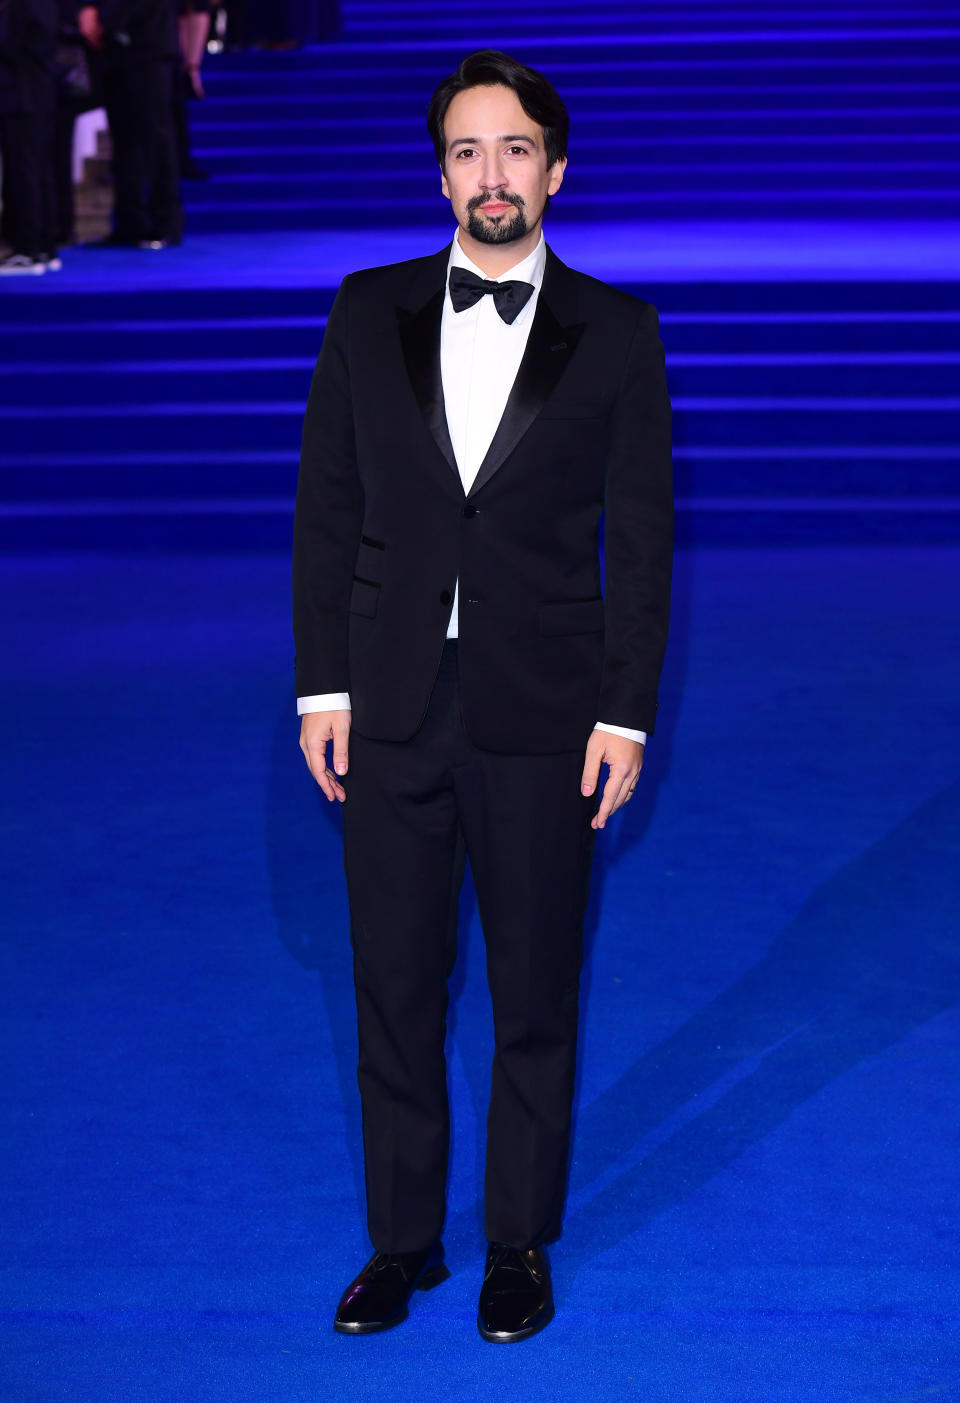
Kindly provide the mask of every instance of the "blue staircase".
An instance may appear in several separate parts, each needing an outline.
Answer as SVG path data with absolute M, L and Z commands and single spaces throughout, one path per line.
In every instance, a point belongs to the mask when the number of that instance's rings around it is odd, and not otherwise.
M 565 0 L 518 9 L 499 0 L 480 6 L 352 0 L 339 42 L 290 54 L 221 55 L 204 71 L 209 98 L 192 106 L 195 154 L 213 178 L 187 189 L 187 245 L 132 288 L 128 254 L 86 255 L 117 260 L 118 282 L 85 286 L 84 254 L 68 254 L 65 273 L 0 287 L 0 542 L 26 547 L 75 544 L 287 546 L 300 422 L 335 279 L 305 276 L 294 286 L 257 285 L 249 254 L 270 264 L 273 234 L 339 230 L 348 249 L 352 231 L 421 228 L 426 252 L 450 234 L 424 124 L 425 101 L 434 84 L 470 47 L 501 46 L 548 72 L 572 109 L 571 167 L 550 228 L 592 225 L 636 247 L 636 273 L 618 281 L 659 305 L 675 403 L 681 539 L 698 541 L 955 540 L 960 529 L 960 283 L 936 268 L 904 267 L 900 276 L 858 280 L 698 275 L 696 249 L 774 217 L 799 231 L 813 220 L 855 234 L 904 220 L 950 227 L 958 216 L 960 9 L 942 3 L 705 6 L 690 0 L 646 8 L 605 0 L 592 9 Z M 643 239 L 655 225 L 693 242 L 683 276 L 645 277 Z M 242 234 L 247 263 L 233 288 L 221 264 L 236 256 Z
M 960 213 L 959 90 L 960 18 L 954 5 L 883 3 L 835 8 L 819 1 L 802 6 L 746 5 L 508 4 L 498 0 L 488 5 L 348 3 L 344 39 L 323 51 L 257 60 L 226 57 L 209 77 L 210 98 L 194 118 L 199 160 L 216 174 L 216 182 L 191 194 L 191 228 L 304 228 L 363 225 L 387 205 L 387 217 L 432 223 L 437 195 L 436 169 L 425 157 L 424 98 L 469 48 L 502 47 L 548 73 L 567 102 L 572 118 L 571 166 L 564 191 L 565 214 L 573 218 L 687 219 L 776 217 L 900 218 L 906 207 L 919 217 L 950 218 Z

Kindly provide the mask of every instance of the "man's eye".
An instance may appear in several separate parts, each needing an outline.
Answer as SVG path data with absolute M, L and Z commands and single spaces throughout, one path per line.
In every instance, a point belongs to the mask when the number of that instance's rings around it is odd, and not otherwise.
M 457 154 L 457 159 L 470 156 L 476 154 L 472 148 L 461 148 Z
M 508 149 L 509 154 L 520 155 L 524 155 L 528 154 L 527 149 L 521 146 L 513 146 Z

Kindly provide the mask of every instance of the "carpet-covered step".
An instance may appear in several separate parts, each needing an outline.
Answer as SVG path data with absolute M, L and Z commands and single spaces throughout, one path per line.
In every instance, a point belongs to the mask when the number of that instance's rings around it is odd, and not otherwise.
M 234 399 L 247 404 L 257 401 L 306 401 L 316 355 L 245 355 L 229 357 L 178 357 L 146 360 L 120 359 L 98 362 L 78 362 L 42 359 L 9 367 L 0 379 L 0 417 L 23 408 L 51 411 L 51 386 L 56 383 L 56 414 L 74 405 L 89 410 L 175 398 L 197 406 Z M 679 400 L 718 396 L 755 400 L 824 398 L 877 400 L 880 410 L 887 401 L 913 397 L 960 402 L 960 349 L 946 352 L 795 351 L 693 352 L 672 350 L 670 382 L 672 392 Z
M 724 396 L 717 395 L 673 396 L 675 442 L 682 447 L 721 446 L 725 448 L 784 442 L 797 446 L 817 446 L 828 442 L 844 447 L 874 440 L 902 447 L 915 444 L 925 447 L 960 442 L 960 396 L 952 398 L 924 395 L 890 397 L 827 395 L 758 395 L 749 392 Z
M 143 361 L 129 360 L 78 363 L 58 361 L 23 363 L 6 371 L 0 379 L 0 419 L 32 407 L 52 415 L 64 414 L 72 407 L 82 408 L 87 415 L 101 408 L 105 414 L 121 410 L 123 406 L 178 402 L 202 412 L 206 405 L 235 401 L 242 407 L 265 401 L 306 403 L 315 356 L 250 356 L 230 358 L 178 358 Z M 51 405 L 51 384 L 57 382 L 55 405 Z M 37 434 L 43 435 L 43 424 L 36 425 Z
M 754 398 L 831 397 L 884 401 L 914 397 L 947 401 L 960 407 L 960 348 L 945 352 L 857 351 L 712 351 L 681 351 L 671 347 L 670 391 L 681 400 L 705 395 Z
M 960 441 L 952 444 L 920 445 L 859 444 L 840 449 L 833 445 L 818 445 L 805 451 L 795 446 L 741 445 L 711 456 L 706 448 L 676 449 L 675 486 L 679 495 L 718 499 L 747 497 L 774 502 L 783 498 L 815 498 L 838 505 L 843 499 L 901 501 L 905 507 L 938 499 L 960 498 Z
M 960 165 L 955 134 L 944 133 L 912 135 L 881 132 L 842 137 L 831 134 L 769 134 L 655 137 L 640 133 L 608 135 L 599 151 L 582 138 L 578 157 L 575 145 L 568 168 L 568 179 L 576 175 L 614 180 L 652 177 L 660 173 L 671 181 L 681 172 L 691 172 L 718 182 L 728 173 L 742 180 L 742 172 L 791 184 L 816 172 L 817 182 L 855 179 L 861 187 L 889 182 L 892 177 L 908 182 L 956 184 Z M 345 141 L 280 143 L 258 140 L 231 147 L 201 147 L 195 151 L 219 184 L 223 178 L 279 181 L 283 175 L 335 175 L 344 190 L 369 188 L 371 170 L 356 171 L 358 157 L 367 157 L 368 145 L 349 135 Z M 383 178 L 398 186 L 427 167 L 436 180 L 436 165 L 424 139 L 384 142 L 377 150 L 377 167 Z
M 161 260 L 178 260 L 181 250 L 153 256 L 124 250 L 88 254 L 77 250 L 66 253 L 78 268 L 82 259 L 94 259 L 101 285 L 89 291 L 75 284 L 68 288 L 58 278 L 16 280 L 1 287 L 0 336 L 18 337 L 21 329 L 44 328 L 53 337 L 72 327 L 81 333 L 89 328 L 113 329 L 142 322 L 149 326 L 222 325 L 323 318 L 332 303 L 336 287 L 321 267 L 301 284 L 258 285 L 245 268 L 243 282 L 206 285 L 193 267 L 180 280 Z M 691 319 L 727 328 L 790 326 L 889 323 L 894 326 L 910 320 L 927 327 L 952 325 L 960 314 L 960 282 L 942 278 L 925 279 L 921 266 L 904 267 L 905 276 L 897 280 L 821 278 L 705 278 L 692 275 L 663 277 L 645 274 L 642 226 L 629 232 L 635 245 L 634 271 L 605 276 L 622 290 L 654 302 L 677 326 Z M 857 238 L 861 230 L 829 225 L 766 227 L 765 238 L 795 239 L 798 244 Z M 158 285 L 109 286 L 113 270 L 152 265 L 158 267 Z M 562 255 L 565 237 L 584 231 L 563 217 L 559 202 L 551 212 L 548 239 Z M 695 226 L 677 229 L 679 239 L 709 239 L 711 230 Z M 439 235 L 435 229 L 423 252 L 439 251 L 451 231 Z M 863 228 L 863 239 L 884 240 L 885 229 Z M 904 229 L 898 222 L 888 228 L 894 251 Z M 203 257 L 212 261 L 218 245 L 205 245 Z M 716 233 L 728 240 L 738 237 L 724 228 Z M 304 241 L 310 267 L 314 245 Z
M 761 106 L 670 112 L 625 107 L 606 112 L 589 109 L 573 113 L 571 153 L 589 152 L 589 142 L 612 136 L 623 146 L 629 141 L 673 147 L 698 144 L 713 145 L 740 139 L 757 145 L 838 140 L 854 146 L 897 141 L 914 150 L 954 141 L 960 130 L 960 108 L 900 108 L 895 115 L 881 107 L 806 109 L 796 106 L 782 110 Z M 308 121 L 299 116 L 280 119 L 222 121 L 215 114 L 193 122 L 193 146 L 196 159 L 231 154 L 250 148 L 272 152 L 300 145 L 315 150 L 352 143 L 368 151 L 382 127 L 382 117 L 358 116 L 347 125 L 341 115 Z M 413 105 L 393 133 L 393 139 L 429 152 L 422 105 Z
M 654 187 L 659 191 L 676 189 L 683 194 L 725 194 L 731 185 L 739 192 L 761 190 L 767 193 L 798 196 L 809 190 L 845 193 L 852 184 L 863 198 L 898 186 L 908 197 L 912 192 L 941 191 L 945 196 L 956 192 L 960 162 L 947 147 L 942 154 L 903 151 L 898 157 L 887 157 L 860 150 L 845 157 L 786 152 L 778 159 L 770 151 L 742 152 L 686 149 L 663 151 L 653 147 L 598 160 L 594 155 L 569 162 L 563 193 L 601 194 L 612 199 L 644 196 Z M 426 183 L 437 195 L 441 178 L 436 164 L 408 149 L 397 152 L 392 162 L 385 154 L 382 167 L 357 172 L 358 151 L 295 152 L 290 158 L 270 155 L 265 159 L 256 151 L 238 161 L 225 156 L 212 163 L 215 178 L 201 190 L 203 202 L 230 201 L 254 188 L 265 202 L 290 202 L 304 195 L 304 181 L 323 178 L 337 180 L 330 196 L 355 201 L 404 199 L 406 191 L 418 196 Z
M 955 320 L 960 313 L 960 281 L 922 278 L 922 268 L 914 267 L 912 276 L 893 281 L 871 279 L 803 278 L 711 279 L 703 278 L 663 279 L 634 277 L 623 274 L 612 280 L 623 290 L 652 301 L 678 325 L 692 319 L 735 329 L 738 325 L 775 327 L 779 323 L 792 331 L 812 321 L 830 327 L 831 344 L 834 324 L 869 322 L 890 317 L 892 324 L 915 318 L 918 324 L 931 326 Z M 799 243 L 812 235 L 830 240 L 834 226 L 818 229 L 784 226 L 780 238 L 794 237 Z M 637 273 L 642 272 L 642 230 L 637 230 Z M 862 231 L 882 238 L 883 228 Z M 890 229 L 891 238 L 897 238 L 898 225 Z
M 894 3 L 861 4 L 841 3 L 833 7 L 823 1 L 803 6 L 791 0 L 781 6 L 753 3 L 719 6 L 704 0 L 639 6 L 626 0 L 600 0 L 595 9 L 567 0 L 550 3 L 532 0 L 521 8 L 507 0 L 489 0 L 485 3 L 463 3 L 453 7 L 438 0 L 418 0 L 398 6 L 395 0 L 381 0 L 377 3 L 358 3 L 348 0 L 342 4 L 343 38 L 350 39 L 376 25 L 432 26 L 435 31 L 447 32 L 452 24 L 481 25 L 493 22 L 525 21 L 565 32 L 568 27 L 582 25 L 593 16 L 606 27 L 618 23 L 636 31 L 689 31 L 826 29 L 830 31 L 898 27 L 950 26 L 956 19 L 955 7 L 944 0 L 929 0 L 913 8 L 899 0 Z
M 753 29 L 729 21 L 678 25 L 665 21 L 646 23 L 645 18 L 604 14 L 600 29 L 590 27 L 588 9 L 582 19 L 545 25 L 542 19 L 519 8 L 513 17 L 490 15 L 476 22 L 461 18 L 456 9 L 442 26 L 429 17 L 419 23 L 401 17 L 392 22 L 374 20 L 357 22 L 344 31 L 339 48 L 358 42 L 426 49 L 460 43 L 465 53 L 486 46 L 510 50 L 520 43 L 531 43 L 543 48 L 553 42 L 590 41 L 597 35 L 653 45 L 712 44 L 762 42 L 776 36 L 782 43 L 811 43 L 818 39 L 827 48 L 858 41 L 868 47 L 896 39 L 916 43 L 954 39 L 957 24 L 935 17 L 924 25 L 899 20 L 820 25 L 794 18 L 772 26 L 762 22 Z
M 820 24 L 701 26 L 646 26 L 619 22 L 552 25 L 532 19 L 509 25 L 493 17 L 482 25 L 462 25 L 456 20 L 419 35 L 369 31 L 326 44 L 300 49 L 295 55 L 283 54 L 257 65 L 265 76 L 287 67 L 298 71 L 332 70 L 339 64 L 378 64 L 391 55 L 405 55 L 420 68 L 434 61 L 456 64 L 468 52 L 489 47 L 504 48 L 522 38 L 525 52 L 514 56 L 541 67 L 552 58 L 554 63 L 603 58 L 626 52 L 673 60 L 682 54 L 699 54 L 715 65 L 726 55 L 737 58 L 753 55 L 781 60 L 785 54 L 799 59 L 847 57 L 858 64 L 902 50 L 905 58 L 950 52 L 960 38 L 960 23 L 934 19 L 927 23 Z M 241 72 L 250 67 L 249 54 L 230 61 L 228 56 L 218 56 L 218 66 L 224 73 Z
M 960 495 L 960 436 L 953 445 L 863 443 L 841 447 L 826 443 L 803 447 L 791 443 L 729 446 L 719 450 L 678 444 L 675 455 L 675 491 L 680 498 L 769 500 L 815 498 L 836 504 L 845 499 L 901 500 L 908 505 Z M 144 506 L 171 498 L 229 501 L 286 496 L 292 500 L 297 477 L 298 447 L 272 449 L 202 449 L 26 453 L 0 456 L 0 503 L 111 500 L 128 499 Z
M 948 95 L 960 42 L 909 46 L 893 40 L 872 50 L 857 42 L 829 48 L 814 40 L 805 53 L 799 45 L 745 46 L 742 52 L 725 45 L 722 52 L 710 45 L 697 55 L 684 46 L 653 48 L 611 40 L 606 50 L 596 45 L 573 45 L 575 57 L 556 48 L 524 53 L 523 58 L 545 71 L 564 98 L 591 95 L 598 99 L 639 90 L 669 90 L 672 86 L 695 98 L 693 106 L 701 106 L 715 91 L 805 89 L 812 97 L 829 92 L 922 92 L 921 85 L 944 84 L 943 95 Z M 436 84 L 462 58 L 462 51 L 452 48 L 437 54 L 433 63 L 405 63 L 403 54 L 384 52 L 382 64 L 344 54 L 328 64 L 272 69 L 258 65 L 247 70 L 203 69 L 208 98 L 191 108 L 239 98 L 252 106 L 267 100 L 284 105 L 300 99 L 316 102 L 340 99 L 345 109 L 419 99 L 425 107 Z
M 147 505 L 126 499 L 0 504 L 0 549 L 22 551 L 69 550 L 138 551 L 224 550 L 235 551 L 269 550 L 290 553 L 293 523 L 293 498 L 271 496 L 227 501 L 173 498 Z M 860 546 L 873 543 L 918 544 L 955 543 L 960 532 L 960 497 L 913 503 L 899 499 L 834 501 L 827 499 L 716 499 L 694 497 L 677 499 L 676 536 L 677 545 L 794 545 L 803 547 L 845 544 Z
M 270 358 L 296 357 L 312 365 L 321 346 L 326 316 L 298 317 L 225 317 L 212 321 L 191 318 L 170 320 L 99 321 L 80 326 L 55 322 L 50 328 L 38 323 L 17 327 L 17 353 L 22 363 L 48 357 L 71 363 L 77 370 L 88 365 L 96 374 L 101 362 L 140 363 L 189 359 L 200 364 L 229 357 Z M 6 355 L 8 340 L 0 330 L 0 355 Z
M 335 288 L 331 285 L 232 288 L 176 285 L 118 293 L 65 291 L 52 278 L 49 283 L 5 288 L 3 302 L 0 343 L 7 364 L 48 356 L 67 360 L 177 357 L 232 354 L 303 355 L 318 349 Z M 619 287 L 658 306 L 668 349 L 698 351 L 803 350 L 930 351 L 957 349 L 960 344 L 960 283 L 914 279 L 893 283 L 865 281 L 770 282 L 662 281 L 643 277 L 642 237 L 638 231 L 637 277 L 617 280 Z M 565 234 L 562 225 L 555 230 L 561 253 Z M 801 237 L 830 235 L 816 230 Z M 70 254 L 77 261 L 94 255 Z
M 720 8 L 686 11 L 609 5 L 553 7 L 532 6 L 448 7 L 445 13 L 429 8 L 394 4 L 390 7 L 351 13 L 337 42 L 338 48 L 358 43 L 464 41 L 471 47 L 484 47 L 489 35 L 511 40 L 543 41 L 553 37 L 567 39 L 613 33 L 634 41 L 695 40 L 748 36 L 757 32 L 787 36 L 823 31 L 824 26 L 792 6 L 781 12 L 770 8 L 752 15 Z M 865 24 L 862 10 L 844 18 L 842 12 L 830 16 L 830 38 L 839 30 L 869 37 L 878 29 L 907 34 L 932 27 L 940 31 L 947 27 L 942 16 L 930 13 L 922 18 L 896 11 Z
M 529 3 L 521 8 L 515 4 L 499 3 L 449 5 L 408 3 L 398 6 L 395 0 L 388 3 L 345 6 L 342 39 L 349 41 L 384 28 L 403 30 L 404 26 L 419 32 L 448 33 L 456 26 L 481 27 L 491 24 L 527 24 L 543 32 L 546 19 L 555 33 L 587 28 L 593 19 L 597 28 L 623 27 L 634 33 L 758 31 L 912 29 L 950 26 L 955 17 L 955 8 L 948 5 L 874 5 L 802 6 L 797 4 L 720 6 L 707 4 L 639 5 L 603 0 L 594 8 L 572 3 L 558 4 Z
M 842 314 L 812 311 L 808 314 L 779 311 L 748 313 L 703 312 L 687 313 L 664 310 L 664 303 L 656 301 L 659 289 L 651 288 L 647 295 L 660 309 L 660 327 L 670 367 L 678 354 L 761 357 L 787 354 L 837 358 L 846 355 L 885 356 L 906 362 L 910 357 L 957 356 L 960 352 L 960 312 L 909 313 L 871 312 Z
M 606 15 L 599 27 L 590 26 L 588 9 L 584 18 L 546 26 L 542 21 L 519 10 L 513 18 L 490 16 L 478 23 L 461 20 L 458 15 L 441 26 L 428 18 L 420 23 L 366 21 L 346 31 L 336 45 L 343 50 L 358 42 L 423 51 L 459 45 L 463 53 L 490 47 L 514 53 L 519 45 L 535 45 L 540 51 L 582 40 L 586 45 L 616 38 L 623 42 L 675 48 L 685 45 L 754 45 L 761 47 L 775 38 L 785 45 L 809 45 L 819 40 L 824 48 L 830 49 L 857 42 L 868 48 L 877 48 L 897 40 L 913 45 L 955 39 L 957 24 L 934 17 L 927 23 L 885 22 L 820 25 L 794 18 L 770 25 L 761 23 L 753 28 L 731 22 L 679 25 L 664 21 L 656 22 Z
M 721 72 L 732 63 L 759 75 L 764 68 L 807 69 L 812 62 L 838 77 L 842 65 L 847 67 L 851 83 L 879 62 L 892 66 L 898 51 L 902 51 L 908 73 L 912 64 L 931 70 L 943 67 L 960 41 L 960 18 L 945 37 L 943 31 L 926 31 L 931 37 L 919 38 L 892 29 L 873 39 L 845 32 L 838 36 L 815 28 L 786 40 L 775 32 L 764 32 L 745 39 L 737 34 L 680 36 L 666 42 L 654 36 L 613 34 L 592 27 L 589 40 L 561 32 L 550 36 L 542 27 L 537 42 L 541 67 L 570 80 L 579 75 L 609 75 L 629 69 L 650 72 L 672 65 L 681 74 L 686 59 L 686 82 L 696 73 L 711 70 Z M 284 77 L 297 88 L 323 76 L 356 84 L 393 75 L 395 91 L 409 91 L 425 80 L 438 82 L 438 66 L 446 61 L 457 63 L 465 55 L 461 42 L 442 41 L 417 47 L 393 43 L 343 43 L 274 54 L 255 51 L 207 56 L 204 65 L 204 87 L 209 77 L 213 91 L 239 91 L 246 79 L 277 88 Z M 527 51 L 520 58 L 535 57 Z
M 621 110 L 629 121 L 634 113 L 647 114 L 650 120 L 691 123 L 696 130 L 713 131 L 713 119 L 735 120 L 809 112 L 811 124 L 835 119 L 840 129 L 851 116 L 862 116 L 874 126 L 898 129 L 899 115 L 926 114 L 952 131 L 957 121 L 956 84 L 952 77 L 934 84 L 924 78 L 912 83 L 895 80 L 824 86 L 801 81 L 703 84 L 687 78 L 668 83 L 637 72 L 614 86 L 599 79 L 596 86 L 564 85 L 564 98 L 571 113 L 574 138 L 584 121 L 615 126 Z M 426 137 L 427 94 L 422 89 L 408 95 L 373 94 L 353 86 L 349 94 L 330 94 L 319 83 L 302 93 L 281 93 L 252 97 L 213 97 L 190 108 L 192 128 L 201 134 L 209 123 L 218 130 L 270 131 L 275 128 L 313 130 L 324 140 L 369 131 L 372 150 L 388 117 L 392 136 L 414 129 Z
M 225 504 L 253 498 L 285 497 L 292 501 L 295 492 L 300 446 L 295 442 L 284 448 L 205 448 L 155 449 L 131 446 L 124 450 L 70 451 L 0 455 L 0 503 L 56 501 L 126 500 L 147 504 L 172 498 L 217 500 Z
M 152 288 L 146 280 L 142 286 L 115 291 L 101 286 L 94 290 L 67 288 L 51 274 L 49 281 L 26 279 L 1 287 L 3 312 L 0 318 L 0 339 L 31 329 L 56 337 L 68 331 L 108 335 L 139 322 L 149 331 L 158 325 L 181 329 L 185 345 L 196 324 L 215 326 L 236 322 L 284 320 L 326 316 L 336 291 L 319 279 L 311 286 L 207 286 L 195 278 L 191 285 L 163 282 Z M 126 268 L 147 268 L 157 258 L 177 258 L 178 249 L 165 254 L 146 254 L 136 250 L 85 251 L 77 249 L 66 253 L 82 273 L 83 260 L 91 260 L 91 269 L 101 277 L 105 259 L 113 269 L 121 259 Z
M 173 388 L 179 397 L 81 406 L 46 404 L 39 415 L 35 407 L 0 407 L 0 434 L 6 455 L 43 452 L 58 453 L 96 448 L 113 453 L 163 449 L 191 451 L 202 445 L 226 449 L 291 448 L 299 444 L 305 396 L 287 400 L 213 401 L 191 398 L 182 385 Z M 874 441 L 901 446 L 912 444 L 927 446 L 960 441 L 960 398 L 927 394 L 889 396 L 828 394 L 759 394 L 747 385 L 738 394 L 673 394 L 676 443 L 685 448 L 707 445 L 727 447 L 784 442 L 809 446 L 831 443 L 842 446 Z
M 675 222 L 678 218 L 722 221 L 778 219 L 854 219 L 878 221 L 893 220 L 903 212 L 905 196 L 901 189 L 864 193 L 853 188 L 826 190 L 790 191 L 739 190 L 707 192 L 677 188 L 636 193 L 606 194 L 602 206 L 605 220 Z M 431 187 L 409 202 L 386 203 L 373 196 L 367 199 L 305 198 L 267 203 L 254 192 L 246 199 L 189 200 L 186 204 L 189 233 L 304 231 L 382 226 L 388 215 L 392 221 L 403 220 L 406 226 L 435 227 L 439 198 Z M 960 217 L 960 194 L 947 194 L 937 188 L 910 191 L 912 213 L 951 221 Z M 585 193 L 582 198 L 566 195 L 565 203 L 571 219 L 586 219 L 597 206 L 597 199 Z M 269 247 L 265 244 L 263 257 L 269 262 Z
M 778 356 L 785 354 L 822 355 L 827 345 L 831 356 L 854 354 L 927 357 L 943 353 L 960 354 L 960 312 L 947 309 L 932 311 L 799 312 L 780 310 L 749 312 L 671 311 L 671 291 L 650 286 L 636 289 L 660 308 L 661 332 L 672 368 L 676 354 Z M 25 323 L 0 334 L 0 354 L 11 349 L 7 338 L 16 336 L 16 352 L 22 361 L 35 361 L 49 354 L 79 366 L 111 360 L 139 362 L 182 359 L 186 351 L 194 359 L 299 357 L 311 365 L 319 350 L 327 320 L 324 316 L 221 317 L 215 320 L 188 319 L 72 322 Z
M 737 0 L 737 4 L 726 11 L 742 20 L 753 17 L 772 18 L 782 15 L 848 22 L 852 17 L 863 21 L 869 17 L 899 15 L 909 18 L 955 14 L 956 7 L 952 0 L 918 0 L 917 5 L 910 5 L 909 0 L 876 0 L 868 5 L 865 0 L 806 0 L 786 0 L 782 6 L 772 6 L 769 0 Z M 664 15 L 677 22 L 700 16 L 708 17 L 717 13 L 717 7 L 708 0 L 651 0 L 642 8 L 643 15 Z M 340 9 L 344 23 L 361 14 L 396 13 L 396 0 L 341 0 Z M 566 13 L 583 13 L 582 0 L 528 0 L 528 12 L 562 17 Z M 467 14 L 512 13 L 517 9 L 514 0 L 464 0 L 460 12 Z M 410 0 L 404 6 L 404 12 L 448 15 L 450 11 L 448 0 Z M 636 0 L 600 0 L 605 9 L 636 15 L 638 11 Z
M 828 443 L 801 446 L 791 442 L 764 444 L 737 444 L 720 447 L 676 445 L 674 472 L 676 493 L 682 497 L 775 499 L 813 497 L 836 503 L 846 498 L 869 499 L 897 499 L 906 503 L 960 496 L 960 435 L 954 443 L 919 444 L 912 441 L 897 445 L 884 441 L 839 445 Z
M 34 408 L 0 410 L 0 459 L 24 453 L 61 453 L 101 451 L 115 455 L 127 453 L 133 462 L 140 451 L 164 450 L 189 453 L 201 446 L 228 450 L 297 449 L 299 444 L 306 395 L 287 401 L 256 400 L 251 402 L 230 399 L 214 402 L 193 400 L 178 386 L 173 388 L 176 398 L 84 406 L 47 404 L 39 414 Z
M 878 0 L 870 5 L 851 3 L 830 4 L 828 0 L 814 0 L 801 6 L 793 0 L 776 7 L 753 0 L 742 0 L 734 7 L 721 9 L 705 0 L 676 0 L 671 4 L 648 4 L 639 9 L 635 0 L 602 0 L 602 12 L 646 23 L 702 27 L 707 21 L 722 25 L 764 24 L 770 26 L 817 22 L 837 26 L 881 21 L 920 24 L 955 17 L 956 7 L 952 0 L 925 0 L 913 7 L 902 0 Z M 562 24 L 581 18 L 585 9 L 580 0 L 529 0 L 524 12 Z M 397 16 L 396 0 L 342 0 L 341 13 L 348 28 L 361 19 Z M 457 14 L 466 19 L 516 15 L 516 0 L 484 0 L 484 4 L 464 3 L 458 7 Z M 402 14 L 411 20 L 431 17 L 443 23 L 452 13 L 448 0 L 405 0 Z
M 897 54 L 902 55 L 901 81 L 925 72 L 930 79 L 942 74 L 960 43 L 960 20 L 949 32 L 928 30 L 923 36 L 889 29 L 878 35 L 812 29 L 786 39 L 777 33 L 656 36 L 616 33 L 594 28 L 581 35 L 540 33 L 518 58 L 531 61 L 556 80 L 616 80 L 617 75 L 673 71 L 687 83 L 702 74 L 742 73 L 760 80 L 766 74 L 815 73 L 838 82 L 846 69 L 848 82 L 855 84 L 873 71 L 895 79 Z M 399 43 L 340 44 L 269 56 L 256 53 L 210 56 L 204 64 L 204 87 L 212 95 L 234 92 L 280 90 L 284 82 L 297 91 L 322 78 L 344 90 L 366 84 L 371 92 L 386 77 L 393 81 L 380 89 L 384 94 L 420 91 L 424 82 L 436 84 L 446 71 L 444 65 L 455 66 L 466 53 L 462 41 L 444 39 L 416 46 Z
M 806 497 L 776 501 L 749 498 L 721 499 L 694 497 L 677 500 L 676 541 L 678 546 L 737 545 L 822 545 L 919 544 L 955 543 L 960 532 L 960 494 L 935 500 L 914 502 L 896 497 L 880 501 L 872 498 L 839 500 Z
M 226 552 L 264 550 L 290 553 L 292 545 L 293 501 L 287 497 L 202 501 L 173 498 L 147 505 L 125 499 L 4 504 L 0 503 L 0 551 L 24 553 L 63 550 L 139 552 L 222 551 Z

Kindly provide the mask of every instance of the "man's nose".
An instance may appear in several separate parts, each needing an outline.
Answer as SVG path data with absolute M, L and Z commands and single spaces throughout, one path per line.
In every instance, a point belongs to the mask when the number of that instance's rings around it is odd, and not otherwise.
M 488 155 L 484 157 L 479 180 L 480 188 L 485 189 L 496 189 L 506 184 L 506 177 L 500 157 L 498 153 Z

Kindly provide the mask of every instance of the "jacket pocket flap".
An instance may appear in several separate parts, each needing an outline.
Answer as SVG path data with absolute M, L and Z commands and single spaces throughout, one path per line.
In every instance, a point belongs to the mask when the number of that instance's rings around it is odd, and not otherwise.
M 364 579 L 355 577 L 353 583 L 350 602 L 350 613 L 372 618 L 376 615 L 380 588 L 380 584 Z
M 542 636 L 560 636 L 603 631 L 604 613 L 603 598 L 597 597 L 592 599 L 566 602 L 542 603 L 539 610 L 539 631 Z

